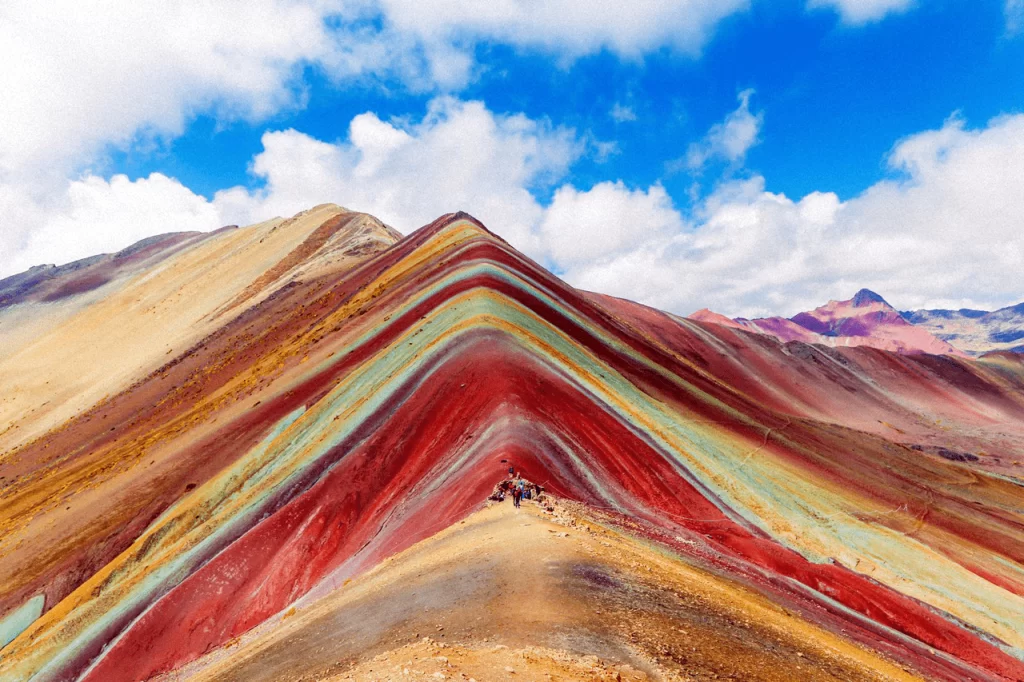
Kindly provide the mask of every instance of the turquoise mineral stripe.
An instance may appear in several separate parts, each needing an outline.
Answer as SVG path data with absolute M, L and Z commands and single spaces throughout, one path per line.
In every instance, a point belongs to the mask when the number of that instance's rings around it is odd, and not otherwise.
M 432 323 L 417 330 L 413 328 L 354 370 L 348 378 L 297 420 L 286 436 L 261 453 L 248 453 L 238 465 L 260 477 L 267 489 L 258 492 L 244 485 L 248 478 L 242 476 L 242 491 L 221 497 L 212 508 L 239 506 L 233 513 L 224 508 L 225 524 L 234 526 L 239 518 L 248 520 L 267 497 L 293 480 L 351 432 L 410 379 L 413 373 L 451 346 L 462 334 L 485 328 L 520 330 L 509 335 L 528 347 L 535 348 L 531 336 L 558 352 L 564 359 L 553 358 L 537 348 L 535 352 L 587 390 L 624 421 L 647 433 L 642 426 L 633 422 L 633 415 L 642 415 L 658 427 L 647 434 L 663 453 L 669 453 L 683 474 L 697 479 L 726 502 L 725 514 L 733 510 L 757 525 L 768 528 L 741 498 L 756 498 L 805 522 L 818 513 L 836 510 L 818 499 L 819 510 L 800 504 L 787 508 L 781 499 L 805 498 L 813 486 L 795 493 L 788 487 L 784 496 L 778 482 L 754 472 L 756 465 L 736 472 L 734 463 L 742 454 L 736 446 L 724 448 L 713 436 L 722 436 L 672 413 L 532 313 L 500 295 L 482 296 L 472 292 L 452 299 L 431 314 Z M 864 546 L 880 541 L 877 530 L 844 520 L 836 525 L 865 537 Z M 744 479 L 742 484 L 720 485 L 723 466 L 734 476 Z M 510 277 L 487 262 L 475 266 L 498 276 Z M 211 492 L 219 486 L 220 476 L 203 488 Z M 257 497 L 242 504 L 242 492 Z M 335 421 L 332 416 L 347 412 L 346 419 Z M 793 543 L 799 551 L 807 552 L 798 539 Z M 275 462 L 253 461 L 271 457 Z M 623 405 L 632 406 L 629 412 L 624 411 Z
M 113 623 L 118 621 L 139 604 L 153 603 L 160 596 L 189 576 L 198 565 L 210 559 L 208 551 L 211 545 L 224 542 L 248 518 L 237 515 L 223 520 L 219 529 L 211 529 L 212 533 L 192 547 L 170 558 L 165 562 L 158 562 L 156 556 L 136 554 L 136 559 L 140 561 L 151 560 L 156 567 L 138 586 L 111 608 L 102 612 L 70 641 L 53 655 L 31 678 L 40 682 L 60 679 L 62 669 L 86 643 L 99 636 Z M 301 408 L 286 416 L 253 451 L 266 452 L 273 441 L 300 417 L 305 408 Z M 186 501 L 201 495 L 200 490 L 209 490 L 212 481 L 195 490 L 186 500 L 179 501 L 163 517 L 166 523 L 174 523 Z M 78 614 L 71 612 L 65 620 L 87 622 L 88 613 Z M 95 605 L 96 601 L 88 601 L 78 610 L 90 610 L 89 605 Z M 154 547 L 154 555 L 159 547 L 158 542 Z M 159 527 L 155 523 L 151 528 Z
M 45 603 L 45 596 L 41 594 L 33 597 L 16 609 L 0 620 L 0 649 L 6 646 L 25 630 L 37 619 L 41 616 Z
M 682 421 L 637 389 L 585 354 L 569 340 L 557 341 L 558 332 L 509 301 L 507 305 L 489 306 L 488 311 L 517 329 L 536 332 L 549 345 L 571 358 L 569 363 L 557 363 L 576 376 L 579 383 L 590 384 L 595 394 L 610 393 L 605 388 L 610 384 L 619 391 L 619 402 L 642 406 L 639 411 L 673 436 L 677 443 L 669 443 L 652 431 L 651 436 L 661 443 L 663 451 L 669 452 L 708 488 L 726 501 L 725 514 L 733 510 L 811 560 L 828 561 L 831 555 L 817 553 L 796 534 L 781 536 L 748 506 L 746 499 L 756 500 L 759 508 L 770 508 L 790 526 L 804 532 L 813 532 L 813 520 L 825 513 L 837 511 L 834 503 L 820 495 L 820 488 L 810 482 L 794 478 L 784 481 L 771 478 L 754 463 L 738 471 L 734 464 L 744 453 L 734 446 L 725 449 L 696 424 Z M 840 536 L 847 543 L 854 537 L 854 553 L 892 563 L 895 558 L 892 533 L 849 516 L 836 525 L 843 527 L 825 538 L 832 546 Z M 984 606 L 990 601 L 975 593 L 966 594 L 955 597 L 977 613 L 971 624 L 982 628 L 987 622 L 1007 629 L 1017 616 L 1019 600 L 1007 593 L 1013 603 L 1012 613 L 994 619 Z M 951 570 L 957 571 L 973 590 L 989 591 L 990 584 L 981 585 L 979 580 L 957 567 L 946 566 Z M 903 537 L 895 545 L 907 545 L 905 554 L 928 553 L 922 543 Z M 916 570 L 898 571 L 892 578 L 899 583 L 928 568 L 919 560 L 914 562 Z M 933 598 L 954 599 L 953 595 L 929 590 Z M 593 378 L 598 368 L 609 375 L 597 383 Z M 438 327 L 445 328 L 443 317 L 435 317 Z M 730 482 L 725 472 L 741 480 Z M 629 415 L 622 413 L 623 420 L 629 420 Z

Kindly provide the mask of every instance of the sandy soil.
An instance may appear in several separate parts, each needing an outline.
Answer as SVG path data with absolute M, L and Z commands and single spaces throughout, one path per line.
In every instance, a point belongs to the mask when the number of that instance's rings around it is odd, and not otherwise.
M 518 680 L 881 680 L 917 678 L 896 665 L 825 632 L 738 585 L 691 566 L 650 546 L 599 524 L 580 506 L 553 502 L 553 511 L 527 501 L 519 511 L 508 502 L 494 504 L 402 553 L 308 607 L 290 611 L 165 679 L 240 680 L 431 680 L 435 679 Z
M 363 253 L 350 257 L 337 253 L 336 245 L 323 238 L 304 250 L 304 242 L 331 218 L 344 215 L 341 207 L 325 203 L 287 220 L 277 219 L 220 234 L 183 251 L 158 264 L 88 295 L 54 304 L 34 304 L 0 312 L 0 348 L 0 374 L 4 379 L 4 392 L 0 397 L 0 454 L 11 451 L 105 398 L 123 389 L 209 335 L 226 321 L 216 313 L 235 315 L 279 289 L 289 273 L 310 277 L 335 269 L 349 269 L 372 253 L 394 242 L 399 237 L 380 224 L 360 218 L 341 242 L 342 248 L 363 247 Z M 327 249 L 317 259 L 312 257 L 326 242 Z

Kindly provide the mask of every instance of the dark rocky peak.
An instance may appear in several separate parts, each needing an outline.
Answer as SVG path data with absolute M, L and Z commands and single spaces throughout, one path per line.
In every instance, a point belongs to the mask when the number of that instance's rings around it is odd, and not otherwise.
M 871 305 L 873 303 L 881 303 L 887 305 L 889 305 L 882 296 L 866 288 L 861 288 L 854 296 L 852 300 L 852 305 L 855 307 L 863 307 Z

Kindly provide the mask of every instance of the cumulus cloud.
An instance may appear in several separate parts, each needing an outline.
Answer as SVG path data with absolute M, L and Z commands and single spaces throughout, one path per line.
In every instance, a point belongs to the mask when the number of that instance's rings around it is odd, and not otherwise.
M 196 209 L 200 197 L 159 174 L 131 183 L 123 176 L 104 180 L 93 171 L 111 146 L 125 148 L 180 136 L 193 116 L 206 110 L 222 121 L 241 119 L 255 121 L 303 102 L 303 89 L 298 79 L 302 66 L 325 60 L 335 52 L 334 39 L 323 19 L 333 8 L 328 2 L 295 3 L 284 0 L 209 3 L 196 0 L 156 4 L 109 1 L 85 4 L 68 2 L 7 3 L 0 14 L 0 84 L 0 208 L 0 271 L 7 273 L 38 262 L 64 262 L 101 249 L 118 249 L 143 236 L 167 229 L 208 228 L 212 209 Z M 125 204 L 132 199 L 140 202 L 133 210 Z M 142 219 L 152 201 L 150 219 Z
M 730 315 L 789 314 L 870 286 L 900 307 L 991 307 L 1020 301 L 1020 274 L 1024 269 L 1024 210 L 1018 195 L 1024 183 L 1024 115 L 1000 117 L 975 130 L 954 116 L 942 126 L 898 141 L 886 159 L 893 175 L 845 202 L 832 193 L 815 192 L 796 200 L 770 191 L 763 176 L 727 180 L 684 215 L 660 184 L 639 188 L 607 181 L 582 189 L 565 182 L 572 164 L 588 147 L 576 132 L 521 115 L 496 114 L 480 103 L 439 96 L 417 121 L 386 121 L 370 111 L 352 118 L 345 139 L 325 142 L 291 129 L 265 133 L 263 151 L 254 158 L 250 170 L 265 183 L 258 191 L 238 187 L 218 192 L 211 202 L 159 173 L 144 179 L 86 177 L 69 184 L 57 207 L 39 214 L 15 210 L 35 203 L 0 189 L 0 209 L 39 225 L 14 259 L 2 261 L 8 270 L 54 259 L 38 257 L 54 250 L 77 257 L 115 249 L 152 233 L 258 221 L 330 201 L 373 213 L 406 233 L 448 211 L 466 209 L 511 242 L 579 287 L 625 297 L 684 314 L 706 305 Z M 552 195 L 546 207 L 538 197 Z
M 387 27 L 405 35 L 414 35 L 425 45 L 470 43 L 475 40 L 486 39 L 525 48 L 539 49 L 573 58 L 603 50 L 628 58 L 640 58 L 643 54 L 667 46 L 691 54 L 698 53 L 720 20 L 748 7 L 748 0 L 635 0 L 629 3 L 606 1 L 583 3 L 572 0 L 505 0 L 501 2 L 479 2 L 475 0 L 379 0 L 378 7 Z
M 294 130 L 268 131 L 262 136 L 263 150 L 253 158 L 249 169 L 264 184 L 257 191 L 237 186 L 217 192 L 211 202 L 161 173 L 133 182 L 121 175 L 107 181 L 93 175 L 70 183 L 43 208 L 29 197 L 7 193 L 0 185 L 0 214 L 22 208 L 21 218 L 34 226 L 24 240 L 6 242 L 11 255 L 0 262 L 0 276 L 43 262 L 62 262 L 120 248 L 146 236 L 163 232 L 212 229 L 225 224 L 249 224 L 277 216 L 290 216 L 313 205 L 330 201 L 373 214 L 403 231 L 409 232 L 442 214 L 460 209 L 469 211 L 522 248 L 539 254 L 538 227 L 545 211 L 534 194 L 554 186 L 588 147 L 575 131 L 521 115 L 497 115 L 480 103 L 440 96 L 430 102 L 422 119 L 413 122 L 384 121 L 371 111 L 352 118 L 343 141 L 323 141 Z
M 108 180 L 95 176 L 87 176 L 69 184 L 59 205 L 53 205 L 33 216 L 35 227 L 1 265 L 0 275 L 10 274 L 44 262 L 53 262 L 53 254 L 59 254 L 62 262 L 115 251 L 150 235 L 186 230 L 211 230 L 223 225 L 216 208 L 203 197 L 195 194 L 175 180 L 154 172 L 149 177 L 132 181 L 124 175 L 116 175 Z M 31 202 L 19 201 L 16 197 L 12 202 L 20 206 L 36 206 Z M 4 191 L 0 187 L 0 212 L 5 208 Z
M 750 100 L 754 93 L 751 88 L 738 93 L 739 107 L 728 114 L 724 120 L 712 126 L 704 138 L 700 141 L 691 145 L 686 156 L 686 165 L 692 170 L 698 170 L 712 160 L 722 160 L 732 164 L 742 163 L 748 151 L 760 141 L 760 133 L 763 123 L 763 112 L 753 113 L 750 109 Z
M 465 102 L 445 96 L 432 100 L 423 119 L 410 125 L 384 121 L 371 112 L 354 117 L 349 126 L 348 139 L 335 143 L 322 142 L 294 130 L 267 132 L 263 137 L 264 150 L 254 159 L 253 172 L 265 180 L 265 188 L 253 193 L 238 187 L 218 193 L 214 200 L 224 215 L 234 222 L 250 222 L 274 215 L 289 215 L 317 203 L 332 201 L 375 215 L 403 231 L 410 231 L 449 211 L 465 209 L 524 248 L 535 246 L 533 227 L 539 223 L 543 210 L 531 190 L 547 187 L 564 176 L 572 162 L 583 152 L 583 146 L 574 131 L 520 115 L 496 115 L 479 102 Z
M 831 8 L 839 14 L 845 24 L 858 26 L 877 21 L 892 13 L 899 13 L 908 10 L 915 4 L 915 0 L 808 0 L 808 8 Z M 1008 0 L 1012 2 L 1016 0 Z
M 634 247 L 641 241 L 656 239 L 679 231 L 684 225 L 664 187 L 655 185 L 646 190 L 630 190 L 621 181 L 599 183 L 587 191 L 580 191 L 570 185 L 564 185 L 557 190 L 540 224 L 539 234 L 544 256 L 560 268 L 570 271 L 584 264 L 590 268 L 601 268 L 609 256 L 614 256 Z
M 585 152 L 600 160 L 616 149 L 541 119 L 494 113 L 481 103 L 437 96 L 419 121 L 388 121 L 369 111 L 352 119 L 342 140 L 319 140 L 295 130 L 268 131 L 250 169 L 263 185 L 257 190 L 230 187 L 208 200 L 159 172 L 134 181 L 121 175 L 106 179 L 88 170 L 109 145 L 130 146 L 142 140 L 173 138 L 200 112 L 255 121 L 304 102 L 300 71 L 311 65 L 341 79 L 386 74 L 425 90 L 458 86 L 473 75 L 475 42 L 489 39 L 570 59 L 604 49 L 629 59 L 663 47 L 695 53 L 722 18 L 747 6 L 745 2 L 643 2 L 626 10 L 613 2 L 580 7 L 567 1 L 480 3 L 459 0 L 413 3 L 403 0 L 322 0 L 301 4 L 283 0 L 261 0 L 213 5 L 184 0 L 156 11 L 125 3 L 0 9 L 0 59 L 19 68 L 0 70 L 0 274 L 117 249 L 150 234 L 252 222 L 332 201 L 373 213 L 407 232 L 450 210 L 467 209 L 519 247 L 580 285 L 683 312 L 708 305 L 732 314 L 789 312 L 869 285 L 900 305 L 997 305 L 1019 300 L 1024 212 L 1018 197 L 1024 182 L 1024 116 L 1002 117 L 975 131 L 958 119 L 898 142 L 887 159 L 894 175 L 845 203 L 830 193 L 813 193 L 797 200 L 771 192 L 762 177 L 726 181 L 684 216 L 659 184 L 637 189 L 615 181 L 579 188 L 565 182 L 573 162 Z M 743 91 L 736 108 L 686 155 L 695 171 L 715 159 L 738 167 L 759 138 L 764 115 L 750 110 L 752 91 Z M 829 1 L 848 23 L 863 23 L 909 6 L 909 1 Z M 1021 1 L 1007 0 L 1008 29 Z M 621 121 L 629 120 L 630 109 L 609 112 Z
M 845 202 L 829 192 L 814 192 L 796 200 L 770 191 L 763 176 L 724 181 L 688 215 L 680 211 L 660 184 L 641 189 L 607 181 L 582 190 L 563 180 L 583 146 L 573 132 L 520 116 L 498 116 L 479 103 L 439 98 L 420 121 L 402 126 L 365 113 L 352 120 L 347 140 L 327 144 L 291 130 L 268 134 L 252 168 L 268 182 L 259 193 L 236 189 L 216 195 L 218 210 L 259 220 L 272 213 L 288 214 L 327 199 L 376 214 L 406 232 L 449 210 L 467 209 L 512 243 L 582 288 L 614 294 L 684 314 L 706 305 L 732 315 L 792 313 L 870 286 L 899 306 L 996 306 L 1018 301 L 1024 261 L 1024 208 L 1018 200 L 1024 181 L 1024 115 L 997 118 L 981 129 L 970 129 L 959 118 L 896 143 L 887 160 L 893 175 Z M 547 207 L 536 198 L 548 187 L 556 188 Z
M 253 0 L 210 3 L 199 0 L 178 0 L 157 5 L 110 0 L 86 5 L 71 2 L 13 3 L 0 10 L 0 62 L 18 67 L 0 70 L 4 106 L 0 108 L 0 174 L 32 165 L 87 161 L 106 144 L 128 145 L 140 136 L 176 136 L 197 111 L 215 111 L 219 119 L 243 118 L 256 120 L 302 102 L 301 68 L 313 64 L 340 78 L 376 73 L 401 77 L 423 87 L 454 87 L 465 82 L 473 68 L 472 44 L 484 40 L 538 49 L 571 59 L 603 49 L 634 58 L 665 46 L 693 52 L 705 42 L 719 20 L 745 7 L 748 0 L 698 1 L 643 0 L 629 5 L 607 2 L 582 4 L 569 0 L 478 2 L 470 0 Z
M 8 272 L 25 258 L 62 262 L 79 252 L 35 235 L 59 216 L 74 215 L 76 182 L 93 183 L 111 147 L 125 149 L 171 140 L 183 133 L 196 115 L 210 113 L 221 123 L 240 119 L 256 123 L 284 110 L 303 106 L 307 95 L 303 74 L 311 67 L 340 82 L 381 80 L 416 91 L 452 91 L 468 83 L 477 71 L 475 45 L 485 41 L 544 53 L 564 63 L 602 49 L 632 60 L 662 47 L 696 55 L 721 19 L 746 8 L 748 0 L 707 3 L 700 0 L 642 0 L 629 6 L 604 1 L 583 6 L 570 0 L 509 0 L 495 4 L 463 0 L 228 0 L 216 3 L 180 0 L 158 4 L 108 0 L 86 4 L 55 0 L 41 3 L 9 3 L 0 9 L 0 62 L 13 67 L 0 70 L 0 208 L 0 271 Z M 359 173 L 373 166 L 372 154 L 391 159 L 383 141 L 351 141 L 349 153 L 365 153 Z M 94 221 L 62 224 L 67 232 L 96 229 Z M 269 179 L 272 174 L 270 154 L 257 164 L 257 173 Z M 441 186 L 453 191 L 453 203 L 473 192 L 456 190 L 455 180 Z M 89 243 L 89 238 L 70 233 L 68 243 Z M 510 137 L 516 118 L 501 123 Z M 120 247 L 137 235 L 129 230 Z M 242 200 L 237 191 L 222 200 Z M 56 250 L 41 252 L 44 242 Z
M 301 4 L 277 0 L 213 3 L 192 0 L 157 4 L 124 2 L 78 3 L 12 3 L 5 6 L 0 21 L 0 62 L 11 66 L 0 70 L 0 89 L 4 94 L 4 106 L 0 108 L 0 174 L 37 166 L 57 164 L 63 172 L 69 163 L 88 161 L 106 144 L 126 145 L 140 136 L 180 135 L 189 116 L 200 110 L 215 110 L 221 118 L 261 118 L 300 101 L 301 88 L 295 79 L 299 65 L 328 58 L 333 48 L 330 34 L 323 20 L 330 8 L 328 3 Z
M 846 203 L 831 193 L 812 193 L 796 201 L 766 190 L 763 177 L 726 182 L 704 200 L 680 230 L 666 231 L 590 263 L 572 265 L 566 275 L 575 284 L 684 313 L 707 306 L 732 315 L 791 314 L 831 298 L 847 297 L 864 285 L 880 292 L 901 307 L 992 307 L 1020 301 L 1024 292 L 1020 285 L 1024 262 L 1024 208 L 1019 199 L 1024 180 L 1024 115 L 999 117 L 980 130 L 968 129 L 962 120 L 953 117 L 938 129 L 907 137 L 896 145 L 887 160 L 896 177 L 879 182 Z

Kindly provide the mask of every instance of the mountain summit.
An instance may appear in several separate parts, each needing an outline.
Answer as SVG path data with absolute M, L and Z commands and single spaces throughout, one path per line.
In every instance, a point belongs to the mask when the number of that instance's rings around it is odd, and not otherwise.
M 887 306 L 889 305 L 882 296 L 866 288 L 863 288 L 857 292 L 852 299 L 851 302 L 854 307 L 863 307 L 871 305 L 873 303 L 883 304 Z
M 837 347 L 867 346 L 907 354 L 921 353 L 963 355 L 962 351 L 924 329 L 910 323 L 880 295 L 868 289 L 861 289 L 849 300 L 830 302 L 813 310 L 796 314 L 792 318 L 774 317 L 752 319 L 740 318 L 723 322 L 724 317 L 706 309 L 690 315 L 691 319 L 741 327 L 759 333 L 769 334 L 783 341 L 798 341 Z
M 1024 363 L 1014 355 L 975 359 L 790 343 L 574 289 L 464 214 L 448 214 L 404 238 L 370 216 L 325 205 L 291 218 L 169 243 L 139 259 L 97 261 L 105 282 L 67 287 L 83 270 L 52 272 L 43 289 L 18 284 L 19 302 L 0 308 L 0 409 L 0 679 L 110 681 L 158 679 L 540 679 L 958 680 L 1024 678 L 1024 531 L 1017 517 L 1024 438 Z M 540 493 L 519 507 L 501 499 L 511 471 Z M 829 320 L 854 306 L 837 304 L 814 319 Z
M 1024 353 L 1024 302 L 992 311 L 967 309 L 951 310 L 926 310 L 908 311 L 901 314 L 910 322 L 927 330 L 936 336 L 972 354 L 979 355 L 987 352 L 1004 351 Z

